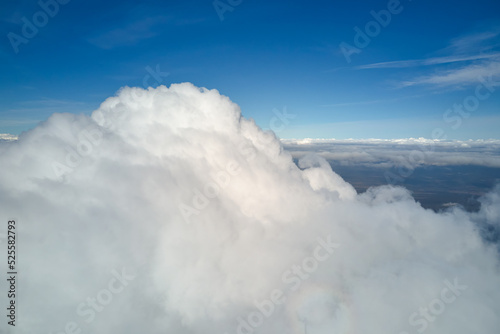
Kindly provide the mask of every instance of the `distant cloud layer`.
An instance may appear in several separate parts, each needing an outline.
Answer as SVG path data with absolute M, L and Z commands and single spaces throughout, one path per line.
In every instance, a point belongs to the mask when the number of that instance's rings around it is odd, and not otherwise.
M 246 334 L 305 333 L 412 333 L 497 334 L 500 327 L 500 281 L 498 243 L 500 215 L 500 187 L 483 198 L 481 211 L 471 214 L 456 207 L 439 214 L 422 208 L 405 188 L 384 186 L 359 194 L 330 168 L 326 160 L 308 149 L 317 143 L 285 143 L 306 152 L 297 165 L 273 133 L 261 131 L 252 120 L 243 118 L 237 105 L 214 90 L 209 90 L 186 83 L 152 89 L 124 88 L 116 96 L 108 98 L 92 115 L 56 114 L 15 141 L 0 142 L 0 209 L 2 226 L 14 218 L 18 223 L 19 246 L 19 316 L 15 329 L 1 322 L 2 333 L 104 333 Z M 364 158 L 352 156 L 352 147 L 348 143 L 340 145 L 348 162 L 369 161 L 370 143 L 353 143 L 364 150 Z M 374 157 L 392 156 L 397 148 L 415 146 L 388 141 L 387 152 Z M 498 143 L 484 143 L 482 149 L 469 142 L 471 153 L 498 149 Z M 453 143 L 440 146 L 452 161 Z M 337 154 L 327 150 L 337 143 L 327 143 L 322 155 Z M 7 280 L 0 282 L 0 291 L 7 291 Z
M 0 132 L 0 141 L 10 141 L 17 140 L 17 136 L 10 134 L 1 134 Z
M 474 165 L 500 168 L 500 140 L 487 140 L 448 141 L 419 138 L 410 138 L 408 139 L 370 139 L 362 140 L 350 139 L 346 140 L 326 139 L 318 139 L 282 140 L 286 149 L 290 151 L 295 158 L 299 158 L 311 152 L 318 154 L 328 160 L 345 165 L 360 164 L 386 168 L 401 164 L 401 161 L 413 157 L 415 167 L 426 165 Z

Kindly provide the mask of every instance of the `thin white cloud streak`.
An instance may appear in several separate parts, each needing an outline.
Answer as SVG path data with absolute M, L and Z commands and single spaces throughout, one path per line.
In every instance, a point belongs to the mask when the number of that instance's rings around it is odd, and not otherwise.
M 357 66 L 356 69 L 369 69 L 392 68 L 404 68 L 413 67 L 434 65 L 445 64 L 468 61 L 488 59 L 497 58 L 500 56 L 500 53 L 493 53 L 489 54 L 484 54 L 464 56 L 453 56 L 435 57 L 426 59 L 408 60 L 399 61 L 383 62 Z
M 450 54 L 445 56 L 420 59 L 382 62 L 363 65 L 356 67 L 356 69 L 371 69 L 425 67 L 457 63 L 456 68 L 443 70 L 437 69 L 431 74 L 423 75 L 407 80 L 401 81 L 397 86 L 401 88 L 405 87 L 421 85 L 439 87 L 451 87 L 459 89 L 469 85 L 478 83 L 479 79 L 491 76 L 495 77 L 500 75 L 500 52 L 492 51 L 499 46 L 498 36 L 500 35 L 500 30 L 496 27 L 489 31 L 471 34 L 457 38 L 451 41 L 450 45 L 438 52 Z M 469 64 L 459 64 L 464 62 L 469 62 Z
M 439 52 L 451 53 L 449 56 L 434 57 L 422 59 L 382 62 L 362 65 L 355 68 L 359 69 L 396 68 L 402 68 L 433 65 L 446 64 L 458 62 L 481 60 L 487 59 L 498 58 L 500 54 L 499 52 L 485 53 L 496 46 L 494 39 L 500 35 L 500 31 L 497 27 L 492 30 L 467 35 L 456 38 L 451 41 L 449 46 Z
M 500 35 L 500 30 L 498 27 L 494 27 L 490 30 L 471 34 L 459 37 L 452 40 L 450 44 L 445 50 L 450 50 L 451 52 L 460 53 L 481 52 L 489 50 L 497 44 L 490 42 Z
M 402 82 L 400 86 L 405 87 L 417 85 L 432 85 L 441 87 L 469 85 L 481 83 L 481 78 L 485 79 L 490 77 L 497 78 L 500 74 L 500 60 L 493 60 L 495 61 L 486 62 L 479 64 L 473 64 L 457 69 L 448 70 L 427 76 L 423 76 L 407 81 Z M 493 80 L 493 86 L 499 86 L 500 82 Z
M 18 218 L 21 254 L 19 268 L 22 279 L 18 303 L 23 306 L 16 329 L 16 334 L 60 332 L 70 322 L 75 322 L 84 333 L 151 333 L 202 334 L 238 333 L 239 322 L 261 312 L 262 324 L 250 330 L 256 334 L 303 333 L 303 323 L 307 320 L 309 333 L 386 333 L 415 332 L 418 328 L 409 323 L 409 316 L 439 297 L 446 280 L 457 280 L 468 287 L 428 329 L 426 333 L 496 334 L 500 325 L 500 273 L 496 239 L 488 239 L 480 233 L 498 227 L 499 188 L 486 197 L 481 211 L 473 215 L 456 208 L 442 214 L 423 209 L 404 188 L 380 187 L 359 195 L 331 169 L 327 161 L 316 155 L 307 155 L 296 167 L 291 156 L 272 133 L 262 131 L 253 122 L 242 117 L 239 107 L 214 90 L 200 89 L 188 83 L 153 89 L 125 88 L 116 96 L 106 100 L 91 118 L 84 115 L 56 114 L 14 142 L 0 143 L 0 221 Z M 88 322 L 76 310 L 90 297 L 102 296 L 112 277 L 112 269 L 135 268 L 136 277 Z M 310 266 L 319 239 L 330 235 L 340 246 L 313 270 Z M 265 318 L 259 305 L 277 288 L 287 297 Z M 180 207 L 182 203 L 198 207 L 187 223 Z M 55 162 L 71 165 L 60 181 L 53 168 Z M 218 194 L 207 199 L 207 191 L 217 183 L 223 185 Z M 228 178 L 229 164 L 237 163 L 240 168 Z M 7 291 L 6 280 L 0 280 L 0 291 Z M 309 273 L 301 267 L 309 262 Z M 303 278 L 298 279 L 297 265 Z

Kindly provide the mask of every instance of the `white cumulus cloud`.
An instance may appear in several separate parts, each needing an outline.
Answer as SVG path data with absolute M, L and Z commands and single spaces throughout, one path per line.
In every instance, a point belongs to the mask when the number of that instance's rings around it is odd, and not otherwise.
M 105 101 L 92 115 L 55 114 L 16 141 L 0 142 L 0 212 L 3 227 L 12 218 L 17 222 L 18 250 L 17 323 L 15 329 L 2 320 L 2 332 L 9 333 L 155 333 L 343 333 L 497 333 L 500 326 L 500 277 L 497 239 L 488 232 L 498 230 L 499 188 L 483 199 L 482 211 L 472 214 L 455 207 L 441 214 L 422 208 L 405 188 L 384 186 L 358 194 L 319 155 L 307 154 L 296 164 L 273 133 L 262 131 L 254 122 L 243 117 L 238 106 L 217 92 L 186 83 L 153 89 L 125 88 Z M 2 305 L 6 305 L 7 280 L 0 283 Z

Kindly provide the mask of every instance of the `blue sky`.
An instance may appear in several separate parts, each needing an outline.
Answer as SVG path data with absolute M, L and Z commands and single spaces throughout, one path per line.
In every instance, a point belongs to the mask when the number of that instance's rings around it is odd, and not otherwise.
M 277 135 L 284 138 L 384 138 L 431 137 L 436 128 L 448 139 L 500 139 L 500 2 L 493 0 L 439 2 L 427 0 L 381 1 L 299 1 L 222 0 L 212 1 L 100 1 L 60 0 L 56 8 L 53 1 L 21 1 L 5 0 L 1 2 L 0 85 L 0 133 L 18 134 L 31 128 L 55 112 L 90 113 L 122 86 L 154 86 L 188 81 L 200 86 L 217 89 L 242 107 L 243 116 L 254 118 L 261 127 L 268 128 L 276 110 L 295 115 Z M 38 22 L 35 32 L 24 26 Z M 49 14 L 40 14 L 44 6 Z

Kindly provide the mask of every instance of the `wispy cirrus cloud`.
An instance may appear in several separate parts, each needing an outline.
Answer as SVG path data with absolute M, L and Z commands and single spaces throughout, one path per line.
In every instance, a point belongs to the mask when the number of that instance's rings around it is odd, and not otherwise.
M 473 55 L 467 56 L 451 56 L 435 57 L 424 59 L 406 60 L 374 63 L 365 65 L 357 66 L 356 69 L 369 69 L 392 68 L 402 68 L 424 66 L 444 64 L 469 61 L 480 60 L 485 59 L 500 58 L 500 52 L 494 52 L 496 53 L 484 54 Z
M 443 87 L 455 86 L 459 87 L 477 83 L 482 78 L 500 76 L 500 57 L 495 58 L 497 59 L 480 63 L 469 65 L 455 69 L 443 71 L 430 75 L 417 77 L 411 80 L 402 82 L 401 86 L 405 87 L 417 85 L 431 85 Z M 499 86 L 500 82 L 492 80 L 492 86 Z
M 495 47 L 495 46 L 499 46 L 500 43 L 497 38 L 500 36 L 500 27 L 496 27 L 491 30 L 462 36 L 452 39 L 449 46 L 444 50 L 451 50 L 451 52 L 460 53 L 479 52 L 483 52 L 488 51 Z M 496 39 L 496 43 L 492 43 Z
M 495 77 L 500 75 L 500 52 L 497 50 L 500 45 L 500 28 L 495 28 L 491 30 L 461 36 L 451 40 L 448 46 L 437 52 L 446 55 L 421 59 L 401 60 L 367 64 L 356 67 L 356 69 L 377 69 L 400 68 L 423 67 L 433 67 L 433 72 L 428 74 L 416 76 L 410 79 L 402 81 L 397 86 L 404 87 L 420 85 L 462 88 L 467 85 L 476 84 L 481 77 Z M 438 65 L 444 65 L 448 65 L 446 69 L 441 69 Z M 450 64 L 454 64 L 454 67 L 450 69 Z

